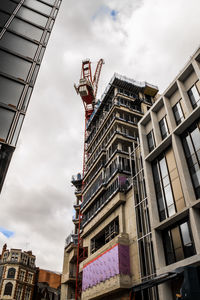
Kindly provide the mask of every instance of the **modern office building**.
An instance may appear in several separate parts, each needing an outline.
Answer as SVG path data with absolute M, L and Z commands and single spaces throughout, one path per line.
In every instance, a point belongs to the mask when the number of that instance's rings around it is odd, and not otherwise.
M 200 266 L 200 234 L 199 230 L 200 226 L 200 49 L 198 49 L 183 69 L 173 81 L 158 100 L 146 114 L 139 123 L 140 142 L 140 148 L 143 159 L 143 167 L 148 200 L 149 214 L 154 252 L 156 272 L 158 276 L 162 274 L 168 274 L 176 272 L 177 268 L 184 267 L 186 272 L 182 277 L 182 281 L 179 277 L 168 281 L 159 286 L 159 299 L 166 300 L 176 299 L 175 294 L 181 294 L 180 291 L 183 281 L 187 288 L 182 288 L 182 299 L 200 299 L 200 284 L 198 270 L 191 267 Z M 137 219 L 138 229 L 142 226 L 139 215 Z
M 0 299 L 3 300 L 13 299 L 20 300 L 32 300 L 33 296 L 35 281 L 36 268 L 35 263 L 35 257 L 31 251 L 23 251 L 20 249 L 12 249 L 8 250 L 6 245 L 4 245 L 1 255 L 0 260 Z
M 139 258 L 137 246 L 137 229 L 133 203 L 133 198 L 131 174 L 135 168 L 134 160 L 130 158 L 130 152 L 137 147 L 138 139 L 138 123 L 143 116 L 155 101 L 155 96 L 158 92 L 158 88 L 145 82 L 140 82 L 115 74 L 111 80 L 87 125 L 86 150 L 87 155 L 85 173 L 82 180 L 81 173 L 71 179 L 75 186 L 76 201 L 74 205 L 75 213 L 73 219 L 75 230 L 66 240 L 64 255 L 63 273 L 61 283 L 61 300 L 75 299 L 77 253 L 78 249 L 79 211 L 81 205 L 82 218 L 80 235 L 82 245 L 79 249 L 79 262 L 84 259 L 79 266 L 79 284 L 82 284 L 82 294 L 81 299 L 129 299 L 130 288 L 140 281 L 140 275 Z M 150 261 L 149 277 L 155 273 L 154 264 Z M 83 180 L 85 189 L 81 190 Z M 80 202 L 83 194 L 83 203 Z M 153 256 L 151 248 L 149 251 Z
M 17 141 L 25 115 L 43 57 L 59 8 L 62 0 L 1 0 L 0 3 L 0 192 L 1 190 L 13 152 L 15 149 Z

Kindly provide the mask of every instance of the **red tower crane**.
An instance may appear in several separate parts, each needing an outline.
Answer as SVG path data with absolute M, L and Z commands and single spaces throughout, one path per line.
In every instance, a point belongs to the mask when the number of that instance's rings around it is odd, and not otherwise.
M 85 140 L 86 142 L 86 128 L 87 122 L 91 116 L 94 111 L 94 107 L 96 102 L 96 97 L 98 88 L 98 84 L 102 66 L 104 64 L 104 60 L 100 59 L 97 64 L 94 76 L 92 78 L 91 64 L 91 60 L 87 59 L 82 62 L 81 77 L 79 81 L 79 85 L 77 86 L 74 84 L 77 94 L 81 94 L 80 95 L 82 99 L 85 111 L 85 120 L 84 143 L 84 147 L 83 166 L 83 170 L 82 191 L 84 187 L 85 160 L 87 154 L 86 145 Z M 80 207 L 79 212 L 78 238 L 77 253 L 77 258 L 76 277 L 76 281 L 75 300 L 81 299 L 81 295 L 82 287 L 79 278 L 79 265 L 87 256 L 87 249 L 83 247 L 82 240 L 80 234 L 82 215 Z M 82 200 L 83 202 L 83 195 Z

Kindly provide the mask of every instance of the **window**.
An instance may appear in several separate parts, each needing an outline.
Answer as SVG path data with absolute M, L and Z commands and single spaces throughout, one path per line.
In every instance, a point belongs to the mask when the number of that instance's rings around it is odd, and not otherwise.
M 37 24 L 37 25 L 45 27 L 46 24 L 48 20 L 48 18 L 27 8 L 22 6 L 19 10 L 18 9 L 17 16 L 18 16 L 30 22 Z
M 27 277 L 27 281 L 28 283 L 32 283 L 33 278 L 33 274 L 32 273 L 28 273 Z
M 29 300 L 30 298 L 31 293 L 31 289 L 27 287 L 26 288 L 24 298 L 24 300 Z
M 15 113 L 13 111 L 5 109 L 1 107 L 0 108 L 0 139 L 5 140 L 7 139 L 10 129 L 14 116 Z
M 0 27 L 4 27 L 4 26 L 10 17 L 11 16 L 7 14 L 0 11 Z
M 189 128 L 183 135 L 183 139 L 182 140 L 186 158 L 188 166 L 196 196 L 197 199 L 200 198 L 200 121 L 198 121 Z
M 166 115 L 164 118 L 160 120 L 159 124 L 161 133 L 162 139 L 164 139 L 168 136 L 169 132 L 167 124 Z
M 24 5 L 45 14 L 50 15 L 52 8 L 52 7 L 37 1 L 33 0 L 25 0 L 24 3 Z
M 166 264 L 168 265 L 176 262 L 193 255 L 196 253 L 192 239 L 192 237 L 189 226 L 189 221 L 185 221 L 181 223 L 168 229 L 163 231 L 163 243 L 165 252 Z
M 22 93 L 24 88 L 24 85 L 17 82 L 9 79 L 5 77 L 1 76 L 0 77 L 0 102 L 1 102 L 8 105 L 11 104 L 17 107 Z
M 114 238 L 116 236 L 119 234 L 119 221 L 118 217 L 115 219 L 108 225 L 98 234 L 92 239 L 91 240 L 91 253 L 93 253 L 97 251 L 99 249 L 104 245 Z
M 195 108 L 200 105 L 200 96 L 199 89 L 196 88 L 199 87 L 199 80 L 196 84 L 191 87 L 188 91 L 188 95 L 190 99 L 191 103 L 193 107 L 194 108 Z
M 10 13 L 8 14 L 12 14 L 15 9 L 17 6 L 17 4 L 12 2 L 13 1 L 7 0 L 0 0 L 0 9 L 4 11 Z
M 22 285 L 18 285 L 16 291 L 16 300 L 21 300 L 22 294 Z
M 12 294 L 13 284 L 10 282 L 9 282 L 5 285 L 4 294 L 4 295 L 8 295 L 11 296 Z
M 32 64 L 29 62 L 16 56 L 9 53 L 3 52 L 5 51 L 0 50 L 0 71 L 8 74 L 20 79 L 25 80 L 27 79 L 28 75 L 30 69 Z
M 15 268 L 9 268 L 8 271 L 7 278 L 15 278 L 15 274 L 16 272 Z
M 16 128 L 15 129 L 14 134 L 12 138 L 12 145 L 15 146 L 20 132 L 22 124 L 24 119 L 24 115 L 22 114 L 20 114 L 17 124 Z
M 166 160 L 165 155 L 161 155 L 158 159 L 154 161 L 152 165 L 154 181 L 156 195 L 157 199 L 158 207 L 160 218 L 161 221 L 175 214 L 176 213 L 176 209 L 173 195 L 172 190 L 169 174 Z
M 155 142 L 153 130 L 151 130 L 147 135 L 147 139 L 149 150 L 150 153 L 155 147 Z
M 12 50 L 20 54 L 33 59 L 37 50 L 38 46 L 38 45 L 25 39 L 18 36 L 9 32 L 6 32 L 0 40 L 0 46 L 1 46 L 10 50 Z
M 25 271 L 24 270 L 20 270 L 19 276 L 19 280 L 22 281 L 26 280 L 25 279 Z
M 38 28 L 37 27 L 26 22 L 17 18 L 14 18 L 9 27 L 11 29 L 16 32 L 25 36 L 28 37 L 32 38 L 33 40 L 40 41 L 43 33 L 43 30 Z
M 184 116 L 180 101 L 178 102 L 174 105 L 172 109 L 173 109 L 174 116 L 176 121 L 177 126 L 178 125 L 184 120 Z

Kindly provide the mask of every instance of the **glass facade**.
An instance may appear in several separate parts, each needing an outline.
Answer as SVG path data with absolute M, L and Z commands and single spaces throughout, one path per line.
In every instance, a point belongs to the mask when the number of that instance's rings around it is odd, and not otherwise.
M 195 254 L 196 253 L 193 241 L 191 232 L 190 231 L 189 221 L 184 221 L 184 222 L 177 224 L 170 228 L 163 231 L 163 244 L 165 252 L 166 264 L 168 265 L 176 262 L 191 256 Z
M 10 0 L 0 0 L 0 30 L 1 34 L 0 39 L 0 143 L 3 142 L 8 145 L 7 150 L 13 152 L 10 149 L 16 145 L 27 107 L 46 47 L 61 1 L 59 0 L 47 0 L 43 1 L 37 0 L 26 0 L 22 1 Z M 9 161 L 5 165 L 5 161 L 1 162 L 4 156 L 0 154 L 0 165 L 5 166 L 5 170 L 0 170 L 0 189 L 1 191 L 4 176 L 3 174 L 8 169 Z M 6 158 L 11 157 L 11 154 Z
M 191 127 L 187 129 L 187 131 L 183 134 L 182 139 L 184 149 L 187 162 L 192 181 L 194 189 L 196 196 L 197 199 L 200 198 L 200 120 L 196 121 Z

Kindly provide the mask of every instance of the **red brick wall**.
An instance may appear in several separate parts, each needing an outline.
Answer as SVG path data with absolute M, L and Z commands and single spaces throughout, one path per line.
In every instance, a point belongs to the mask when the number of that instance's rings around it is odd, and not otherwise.
M 61 275 L 54 273 L 50 271 L 40 269 L 39 271 L 39 275 L 38 282 L 46 282 L 48 283 L 50 287 L 58 289 L 57 288 L 60 286 L 61 282 Z

